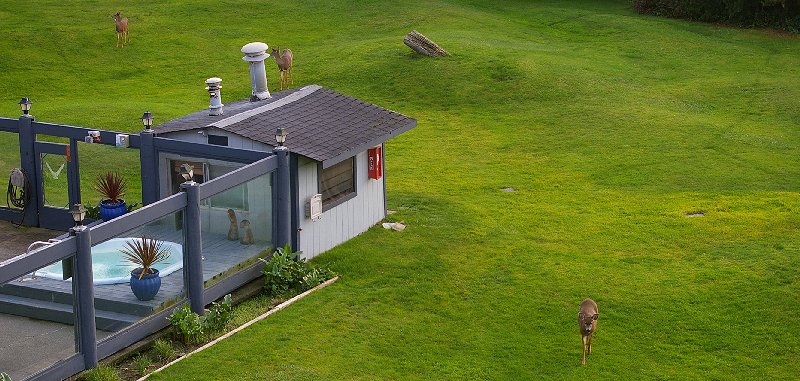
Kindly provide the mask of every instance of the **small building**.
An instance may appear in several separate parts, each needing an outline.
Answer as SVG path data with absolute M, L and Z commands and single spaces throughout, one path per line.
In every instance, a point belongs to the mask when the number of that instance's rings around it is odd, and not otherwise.
M 276 145 L 276 130 L 284 129 L 288 135 L 285 144 L 289 151 L 292 220 L 291 241 L 294 249 L 302 251 L 305 258 L 311 258 L 367 230 L 386 216 L 386 192 L 383 154 L 385 141 L 416 126 L 415 119 L 316 85 L 274 93 L 268 99 L 241 100 L 226 104 L 223 111 L 217 90 L 215 103 L 212 88 L 212 107 L 153 127 L 158 137 L 241 149 L 272 152 Z M 230 224 L 228 217 L 229 209 L 252 224 L 255 234 L 273 235 L 272 211 L 250 216 L 250 204 L 270 205 L 272 179 L 235 188 L 207 203 L 203 224 L 206 231 L 226 233 Z M 159 158 L 160 199 L 179 191 L 178 185 L 184 181 L 179 172 L 180 164 L 189 163 L 195 167 L 195 182 L 209 181 L 243 165 L 171 153 L 160 153 Z

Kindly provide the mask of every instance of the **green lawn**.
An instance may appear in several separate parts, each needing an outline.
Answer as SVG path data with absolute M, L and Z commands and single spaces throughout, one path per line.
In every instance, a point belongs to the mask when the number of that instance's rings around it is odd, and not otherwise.
M 293 49 L 295 86 L 319 84 L 417 118 L 419 126 L 386 144 L 388 205 L 408 227 L 402 234 L 377 228 L 317 258 L 342 274 L 341 281 L 168 370 L 155 379 L 405 380 L 500 379 L 795 379 L 800 372 L 800 315 L 798 311 L 800 248 L 800 39 L 764 31 L 740 30 L 635 15 L 626 2 L 488 1 L 331 1 L 277 2 L 273 1 L 106 3 L 32 2 L 0 5 L 0 19 L 5 35 L 0 44 L 1 115 L 16 117 L 19 97 L 30 96 L 38 120 L 128 131 L 140 130 L 138 117 L 148 109 L 161 122 L 207 107 L 206 77 L 223 77 L 223 103 L 249 95 L 249 74 L 238 49 L 249 41 Z M 588 296 L 598 301 L 601 318 L 588 365 L 581 366 L 580 337 L 576 320 L 579 302 Z M 401 43 L 409 30 L 417 29 L 454 54 L 446 59 L 419 58 Z M 131 43 L 115 50 L 111 14 L 121 9 L 131 20 Z M 277 69 L 267 62 L 271 90 L 277 86 Z M 136 165 L 135 159 L 121 158 L 114 165 Z

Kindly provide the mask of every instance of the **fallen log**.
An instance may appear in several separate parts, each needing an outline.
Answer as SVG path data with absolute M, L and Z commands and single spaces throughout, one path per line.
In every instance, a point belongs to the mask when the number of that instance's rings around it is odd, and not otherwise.
M 449 56 L 450 54 L 445 50 L 435 43 L 420 33 L 415 30 L 413 30 L 405 36 L 403 40 L 404 44 L 406 45 L 416 52 L 423 55 L 435 57 L 440 56 Z

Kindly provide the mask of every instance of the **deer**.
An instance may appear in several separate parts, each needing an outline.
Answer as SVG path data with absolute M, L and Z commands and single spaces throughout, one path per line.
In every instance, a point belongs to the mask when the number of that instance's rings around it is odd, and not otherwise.
M 599 317 L 597 304 L 592 299 L 588 298 L 583 300 L 580 306 L 580 310 L 578 316 L 578 321 L 582 338 L 583 357 L 582 364 L 585 365 L 587 352 L 591 355 L 591 344 L 593 335 L 597 327 L 597 321 Z
M 120 40 L 122 40 L 122 46 L 124 49 L 124 45 L 128 40 L 128 17 L 122 18 L 119 11 L 115 14 L 111 16 L 115 20 L 116 28 L 116 47 L 119 47 L 120 44 Z
M 271 51 L 271 56 L 275 58 L 276 63 L 279 68 L 280 72 L 280 90 L 284 90 L 284 83 L 287 90 L 289 87 L 290 80 L 293 86 L 292 71 L 292 67 L 293 55 L 291 49 L 284 49 L 281 55 L 278 47 L 278 49 L 273 48 Z

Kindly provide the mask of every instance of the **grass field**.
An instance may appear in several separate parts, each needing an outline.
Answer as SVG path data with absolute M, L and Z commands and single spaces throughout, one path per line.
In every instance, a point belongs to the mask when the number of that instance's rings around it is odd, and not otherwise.
M 258 1 L 173 3 L 36 2 L 0 5 L 0 17 L 6 36 L 0 40 L 0 115 L 16 117 L 19 97 L 30 96 L 38 120 L 138 132 L 140 115 L 147 109 L 161 122 L 207 107 L 206 77 L 223 77 L 223 103 L 249 95 L 249 75 L 238 48 L 254 40 L 294 50 L 295 86 L 316 83 L 417 118 L 419 127 L 387 143 L 388 208 L 398 210 L 391 218 L 409 224 L 402 234 L 376 228 L 318 258 L 343 275 L 339 282 L 212 348 L 167 370 L 156 379 L 404 380 L 501 379 L 795 379 L 800 372 L 800 315 L 798 311 L 800 252 L 800 38 L 765 31 L 741 30 L 635 15 L 626 2 L 488 1 Z M 580 301 L 590 296 L 599 303 L 600 317 L 593 353 L 583 367 L 576 318 Z M 403 34 L 417 29 L 454 54 L 442 60 L 417 57 L 401 43 Z M 121 9 L 131 20 L 131 43 L 115 50 L 111 14 Z M 131 158 L 107 159 L 101 162 L 125 167 Z M 277 69 L 267 66 L 271 89 L 277 84 Z

